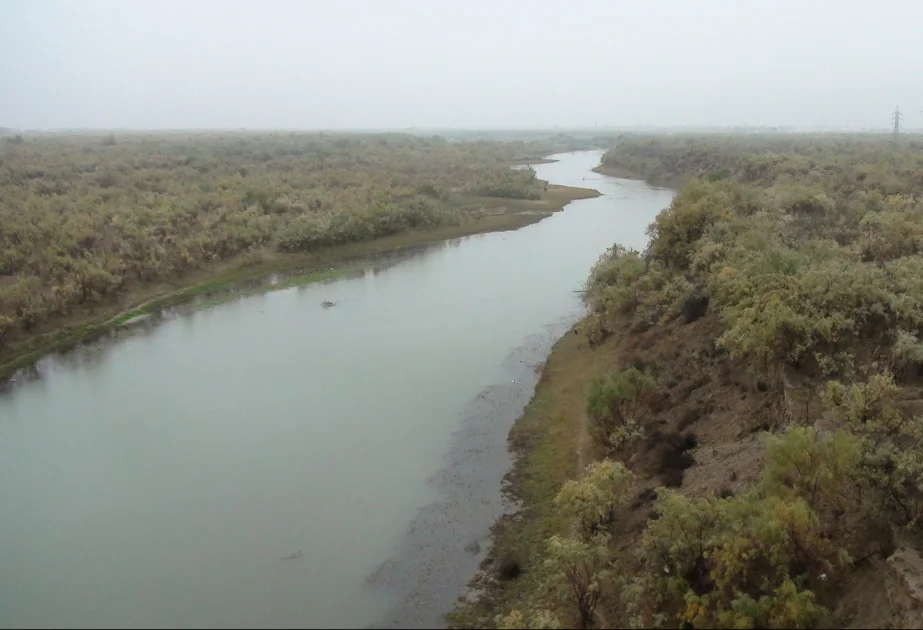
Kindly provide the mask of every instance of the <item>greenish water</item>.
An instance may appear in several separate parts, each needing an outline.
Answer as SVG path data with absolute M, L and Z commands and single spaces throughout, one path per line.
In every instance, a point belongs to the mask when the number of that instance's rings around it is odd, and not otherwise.
M 604 196 L 575 202 L 546 220 L 514 232 L 475 236 L 416 251 L 392 266 L 357 277 L 254 295 L 157 323 L 145 322 L 119 340 L 101 342 L 43 361 L 0 396 L 0 627 L 281 627 L 358 627 L 391 618 L 411 624 L 438 617 L 474 569 L 433 551 L 452 548 L 450 538 L 415 538 L 409 524 L 427 518 L 427 508 L 445 501 L 447 471 L 459 479 L 473 472 L 447 454 L 463 452 L 471 419 L 489 423 L 479 434 L 494 450 L 489 478 L 468 494 L 485 508 L 452 514 L 452 522 L 478 540 L 498 498 L 498 478 L 508 464 L 504 437 L 535 383 L 527 375 L 559 332 L 580 313 L 576 291 L 599 254 L 615 241 L 642 247 L 644 226 L 671 200 L 670 192 L 590 173 L 601 153 L 583 151 L 535 169 L 552 183 L 596 187 Z M 496 418 L 471 407 L 487 393 L 518 380 Z M 428 591 L 421 569 L 406 554 L 449 562 L 427 568 L 445 579 Z M 408 614 L 408 600 L 426 615 Z M 322 300 L 337 301 L 336 307 L 321 309 Z M 534 350 L 516 360 L 525 343 Z M 301 550 L 299 559 L 280 559 Z

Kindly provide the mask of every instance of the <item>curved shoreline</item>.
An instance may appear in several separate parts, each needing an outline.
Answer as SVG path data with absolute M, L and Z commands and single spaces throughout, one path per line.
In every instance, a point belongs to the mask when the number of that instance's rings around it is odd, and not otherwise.
M 504 512 L 493 524 L 488 539 L 488 550 L 483 555 L 478 569 L 466 584 L 449 612 L 440 619 L 449 629 L 496 627 L 495 615 L 509 605 L 522 606 L 521 600 L 534 584 L 535 575 L 528 575 L 531 555 L 541 548 L 549 536 L 562 533 L 571 526 L 553 509 L 553 498 L 563 483 L 582 470 L 584 456 L 594 454 L 586 444 L 583 414 L 570 412 L 583 406 L 583 385 L 605 360 L 606 345 L 591 348 L 579 333 L 583 316 L 574 318 L 548 348 L 532 389 L 533 393 L 508 431 L 506 454 L 509 465 L 502 484 L 503 501 L 517 509 Z M 669 189 L 675 194 L 676 182 L 659 184 L 638 173 L 600 165 L 590 170 L 606 176 L 641 182 L 653 188 Z M 508 560 L 516 561 L 523 573 L 515 580 L 503 582 L 498 577 L 498 566 Z
M 204 301 L 209 305 L 249 292 L 270 290 L 334 279 L 350 273 L 367 258 L 477 234 L 515 230 L 537 222 L 561 210 L 573 200 L 596 197 L 599 192 L 589 188 L 549 185 L 547 194 L 540 200 L 501 200 L 492 213 L 455 225 L 429 230 L 413 231 L 369 241 L 352 243 L 304 254 L 282 254 L 265 250 L 260 252 L 261 262 L 251 263 L 245 254 L 194 272 L 174 283 L 164 283 L 140 288 L 134 293 L 98 307 L 95 314 L 81 321 L 55 320 L 44 326 L 42 331 L 17 342 L 0 351 L 0 385 L 11 379 L 21 370 L 32 366 L 47 355 L 68 351 L 82 343 L 96 340 L 142 315 L 156 314 L 164 308 Z M 287 277 L 283 286 L 266 284 L 265 280 L 273 274 L 283 274 Z
M 528 337 L 503 363 L 506 380 L 485 389 L 467 405 L 441 469 L 431 480 L 439 499 L 418 510 L 400 541 L 397 551 L 366 579 L 373 588 L 386 589 L 399 598 L 398 604 L 369 628 L 490 627 L 490 619 L 483 616 L 484 608 L 491 609 L 495 593 L 491 567 L 501 549 L 497 537 L 520 521 L 530 507 L 530 494 L 521 490 L 530 470 L 523 470 L 536 446 L 537 430 L 548 433 L 548 408 L 535 402 L 548 387 L 548 381 L 559 368 L 561 348 L 569 360 L 571 346 L 583 344 L 585 338 L 571 334 L 585 313 L 582 306 L 544 327 L 542 331 Z M 568 474 L 577 466 L 579 446 L 566 442 Z M 554 464 L 560 464 L 562 458 L 555 454 Z
M 682 187 L 684 178 L 680 176 L 671 176 L 660 178 L 647 176 L 637 171 L 621 167 L 601 164 L 591 170 L 597 173 L 617 178 L 631 180 L 641 181 L 653 187 L 660 188 L 666 188 L 675 191 Z
M 398 551 L 367 578 L 371 587 L 388 589 L 399 597 L 399 603 L 371 628 L 445 628 L 444 615 L 450 611 L 492 551 L 492 531 L 496 523 L 515 512 L 517 505 L 503 490 L 516 456 L 507 443 L 508 436 L 535 393 L 546 360 L 554 345 L 581 316 L 581 312 L 572 312 L 525 339 L 503 362 L 505 381 L 486 388 L 467 404 L 461 414 L 463 419 L 444 458 L 444 467 L 428 481 L 437 489 L 440 499 L 418 510 L 400 543 Z
M 613 177 L 625 179 L 645 181 L 645 178 L 641 174 L 627 169 L 600 164 L 592 169 L 594 172 Z

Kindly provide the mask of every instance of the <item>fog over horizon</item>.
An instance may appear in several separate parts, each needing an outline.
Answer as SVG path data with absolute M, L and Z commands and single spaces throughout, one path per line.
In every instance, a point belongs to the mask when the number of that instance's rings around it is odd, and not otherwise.
M 571 1 L 469 0 L 465 2 L 373 0 L 243 2 L 239 0 L 80 1 L 6 0 L 0 4 L 0 64 L 0 126 L 21 129 L 78 128 L 173 129 L 325 129 L 623 127 L 648 125 L 725 127 L 742 125 L 887 129 L 895 104 L 901 107 L 906 128 L 923 128 L 923 39 L 917 34 L 923 19 L 923 2 L 906 0 L 875 3 L 780 0 Z

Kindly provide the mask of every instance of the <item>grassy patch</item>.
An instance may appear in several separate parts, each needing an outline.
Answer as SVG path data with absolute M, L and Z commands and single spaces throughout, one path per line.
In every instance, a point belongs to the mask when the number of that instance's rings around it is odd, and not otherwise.
M 586 447 L 582 438 L 585 430 L 584 406 L 585 383 L 606 362 L 608 344 L 589 349 L 585 337 L 569 331 L 555 344 L 545 366 L 534 396 L 511 431 L 509 438 L 510 447 L 516 456 L 516 462 L 507 477 L 507 492 L 520 502 L 521 508 L 517 513 L 503 517 L 493 530 L 493 549 L 485 564 L 484 574 L 472 585 L 485 591 L 484 597 L 474 604 L 460 604 L 445 618 L 452 628 L 493 627 L 493 615 L 506 613 L 513 608 L 523 609 L 525 599 L 535 593 L 544 576 L 541 570 L 548 538 L 555 534 L 565 534 L 569 526 L 568 518 L 553 506 L 554 497 L 567 480 L 575 478 L 580 468 L 579 450 Z M 514 558 L 521 565 L 521 573 L 515 580 L 496 580 L 498 559 L 506 560 Z
M 272 292 L 319 282 L 326 282 L 340 278 L 358 270 L 358 266 L 347 266 L 343 267 L 295 275 L 288 277 L 275 284 L 263 284 L 247 289 L 236 289 L 229 283 L 220 283 L 220 289 L 212 289 L 210 297 L 196 303 L 195 308 L 200 309 L 208 308 L 250 295 Z M 201 292 L 195 295 L 203 295 Z
M 207 282 L 193 286 L 183 291 L 183 295 L 187 297 L 193 297 L 210 294 L 227 288 L 227 282 L 219 281 L 213 281 Z
M 112 325 L 116 327 L 121 326 L 130 321 L 138 317 L 143 316 L 147 312 L 140 310 L 134 310 L 128 313 L 126 313 L 112 320 Z
M 270 290 L 277 290 L 304 285 L 317 282 L 325 282 L 340 278 L 358 269 L 357 267 L 343 267 L 339 268 L 313 272 L 294 276 L 285 279 L 276 285 L 272 286 Z

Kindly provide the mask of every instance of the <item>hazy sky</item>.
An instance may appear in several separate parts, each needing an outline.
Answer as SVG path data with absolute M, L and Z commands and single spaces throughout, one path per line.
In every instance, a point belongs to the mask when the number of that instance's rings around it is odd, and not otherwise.
M 659 124 L 664 125 L 766 125 L 886 127 L 894 106 L 900 104 L 908 127 L 923 127 L 923 1 L 798 0 L 449 0 L 278 0 L 101 1 L 0 0 L 0 125 L 21 128 L 78 127 L 177 128 L 297 128 L 512 127 Z

